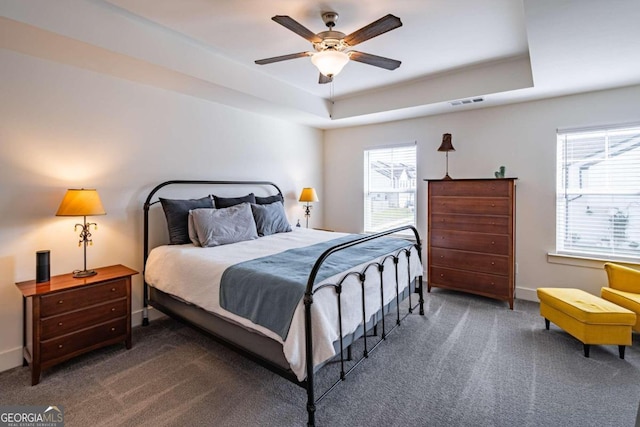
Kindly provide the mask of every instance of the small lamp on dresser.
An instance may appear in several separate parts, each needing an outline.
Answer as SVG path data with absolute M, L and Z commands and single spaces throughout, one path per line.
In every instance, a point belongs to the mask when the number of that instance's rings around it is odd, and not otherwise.
M 87 245 L 92 243 L 90 228 L 92 226 L 97 230 L 97 224 L 87 222 L 87 216 L 102 215 L 106 214 L 98 193 L 95 189 L 68 189 L 57 211 L 56 216 L 83 216 L 83 224 L 77 224 L 73 227 L 75 232 L 80 227 L 80 231 L 78 246 L 84 245 L 84 265 L 83 270 L 74 270 L 73 277 L 79 278 L 92 276 L 98 273 L 94 270 L 87 270 L 87 262 L 86 251 Z
M 448 180 L 452 180 L 448 173 L 448 151 L 456 151 L 452 144 L 452 134 L 448 133 L 443 134 L 442 142 L 440 146 L 437 151 L 446 153 L 446 175 L 441 179 Z
M 299 200 L 301 202 L 306 202 L 305 208 L 306 226 L 308 228 L 309 219 L 311 211 L 312 206 L 309 204 L 312 202 L 319 202 L 316 192 L 314 188 L 310 187 L 307 187 L 302 190 Z

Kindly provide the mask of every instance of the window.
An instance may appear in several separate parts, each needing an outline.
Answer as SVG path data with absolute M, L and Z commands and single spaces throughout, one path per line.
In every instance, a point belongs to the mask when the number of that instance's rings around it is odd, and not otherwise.
M 557 132 L 557 160 L 556 244 L 558 253 L 587 256 L 609 259 L 640 259 L 640 125 L 616 127 Z
M 416 166 L 416 145 L 408 145 L 366 150 L 365 154 L 364 205 L 364 226 L 365 232 L 377 232 L 405 225 L 415 225 Z

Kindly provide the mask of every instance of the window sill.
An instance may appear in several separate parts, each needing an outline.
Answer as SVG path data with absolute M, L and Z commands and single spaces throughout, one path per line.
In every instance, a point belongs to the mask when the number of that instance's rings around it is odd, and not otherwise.
M 606 262 L 614 262 L 623 265 L 636 268 L 640 266 L 640 261 L 635 261 L 627 259 L 626 260 L 618 259 L 608 259 L 574 255 L 554 253 L 547 253 L 547 262 L 555 264 L 569 265 L 574 266 L 599 269 L 602 269 Z

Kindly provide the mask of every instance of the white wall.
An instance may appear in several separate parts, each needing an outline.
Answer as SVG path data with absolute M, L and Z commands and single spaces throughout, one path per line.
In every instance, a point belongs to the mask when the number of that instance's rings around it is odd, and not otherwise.
M 54 217 L 55 212 L 67 188 L 97 188 L 107 212 L 106 216 L 89 218 L 99 224 L 87 253 L 89 268 L 121 263 L 142 272 L 142 204 L 149 190 L 158 183 L 170 179 L 257 179 L 274 181 L 284 191 L 289 221 L 304 220 L 302 208 L 296 198 L 302 186 L 314 186 L 323 201 L 322 174 L 322 131 L 238 110 L 203 100 L 0 49 L 1 76 L 0 83 L 0 232 L 0 371 L 21 364 L 22 330 L 22 298 L 14 283 L 35 278 L 35 251 L 51 249 L 51 274 L 63 274 L 82 267 L 82 249 L 77 246 L 78 235 L 72 228 L 81 218 Z M 142 278 L 138 274 L 134 279 L 134 323 L 140 321 Z M 322 205 L 320 201 L 311 218 L 310 225 L 322 225 Z
M 491 178 L 500 165 L 505 165 L 507 177 L 517 177 L 517 199 L 516 254 L 518 266 L 516 298 L 535 299 L 535 288 L 546 286 L 577 287 L 598 295 L 600 287 L 606 285 L 606 276 L 599 263 L 587 263 L 583 266 L 549 263 L 546 254 L 555 250 L 555 206 L 556 128 L 635 122 L 640 121 L 640 85 L 632 87 L 491 108 L 473 110 L 377 125 L 331 130 L 325 132 L 325 166 L 324 183 L 325 227 L 342 231 L 361 232 L 363 228 L 363 150 L 374 146 L 417 141 L 418 170 L 417 223 L 422 238 L 426 240 L 426 178 L 440 179 L 445 173 L 445 154 L 437 151 L 444 133 L 452 133 L 455 152 L 449 152 L 449 174 L 454 178 Z

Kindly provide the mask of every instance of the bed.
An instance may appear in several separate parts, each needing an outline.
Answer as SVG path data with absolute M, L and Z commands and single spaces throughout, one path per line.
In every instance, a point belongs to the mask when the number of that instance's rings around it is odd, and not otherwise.
M 420 236 L 414 227 L 406 226 L 371 235 L 351 235 L 289 226 L 284 213 L 284 197 L 276 184 L 264 181 L 210 181 L 174 180 L 161 183 L 150 192 L 144 204 L 144 296 L 143 325 L 149 325 L 147 306 L 186 322 L 283 377 L 307 389 L 308 426 L 315 425 L 316 404 L 359 365 L 401 323 L 403 318 L 416 310 L 424 316 Z M 314 375 L 328 363 L 338 363 L 339 376 L 316 398 Z M 195 198 L 167 199 L 159 194 L 174 188 L 187 188 Z M 357 361 L 352 359 L 351 345 L 358 340 L 363 351 Z M 151 235 L 164 227 L 168 228 L 169 244 Z M 252 192 L 242 197 L 217 196 L 230 192 Z M 410 233 L 411 240 L 392 237 L 401 232 Z M 176 223 L 181 228 L 176 236 Z M 407 309 L 400 310 L 402 301 Z M 265 196 L 255 196 L 260 190 Z

